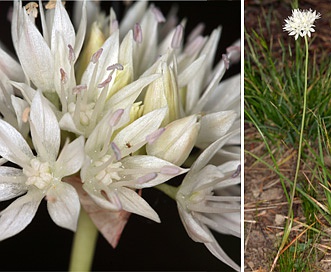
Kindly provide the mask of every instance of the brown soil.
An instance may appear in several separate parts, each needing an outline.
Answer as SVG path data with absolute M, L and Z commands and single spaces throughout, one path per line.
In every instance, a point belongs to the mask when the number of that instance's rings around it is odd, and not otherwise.
M 244 187 L 245 193 L 245 234 L 245 267 L 245 271 L 269 271 L 276 255 L 281 241 L 288 211 L 288 204 L 278 175 L 271 171 L 263 164 L 258 162 L 251 156 L 245 153 L 245 183 Z M 245 27 L 248 33 L 253 29 L 257 30 L 261 27 L 267 41 L 273 39 L 275 58 L 281 54 L 281 49 L 277 44 L 280 36 L 293 47 L 294 39 L 282 31 L 283 20 L 291 14 L 291 6 L 288 0 L 283 1 L 267 0 L 262 1 L 256 0 L 245 1 Z M 322 18 L 316 21 L 316 31 L 313 35 L 314 40 L 310 49 L 318 56 L 326 55 L 331 56 L 331 6 L 329 1 L 306 0 L 300 2 L 300 9 L 313 9 L 321 13 Z M 331 250 L 329 238 L 321 238 L 313 245 L 317 252 L 315 261 L 311 266 L 314 271 L 331 271 Z M 278 147 L 274 151 L 274 155 L 280 166 L 280 172 L 293 180 L 296 163 L 296 150 L 284 145 L 281 151 Z M 272 164 L 270 157 L 264 155 L 268 153 L 257 131 L 252 126 L 245 124 L 245 149 L 259 157 L 264 156 L 263 160 Z M 307 222 L 300 205 L 301 201 L 297 196 L 294 202 L 294 222 L 289 240 L 304 243 L 306 238 L 305 233 L 307 229 L 303 224 Z M 310 180 L 310 174 L 308 166 L 303 165 L 301 169 L 301 180 Z M 271 13 L 270 33 L 261 15 Z M 321 229 L 330 234 L 330 227 L 321 221 Z M 320 219 L 319 215 L 313 215 Z M 288 186 L 286 191 L 290 192 Z

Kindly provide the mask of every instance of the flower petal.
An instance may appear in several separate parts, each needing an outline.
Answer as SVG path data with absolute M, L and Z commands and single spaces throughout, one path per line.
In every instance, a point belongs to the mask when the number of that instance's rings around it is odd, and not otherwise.
M 168 108 L 160 108 L 162 109 L 155 110 L 141 117 L 123 129 L 118 133 L 114 139 L 114 141 L 119 148 L 122 152 L 122 157 L 124 157 L 135 151 L 143 145 L 146 141 L 146 137 L 153 132 L 158 129 L 166 114 Z M 127 147 L 128 142 L 132 147 L 132 149 Z
M 137 194 L 134 190 L 123 187 L 119 187 L 121 188 L 118 188 L 117 193 L 121 203 L 124 210 L 143 216 L 152 220 L 159 223 L 161 222 L 159 216 L 143 198 Z
M 39 156 L 48 161 L 55 161 L 58 154 L 60 142 L 60 130 L 58 122 L 56 117 L 54 113 L 48 104 L 48 101 L 42 96 L 40 92 L 37 92 L 32 102 L 31 106 L 30 119 L 32 139 L 35 147 Z
M 219 112 L 207 114 L 201 117 L 201 128 L 199 132 L 197 141 L 196 146 L 201 148 L 205 148 L 211 143 L 215 141 L 226 134 L 231 127 L 235 120 L 237 115 L 234 111 L 221 111 Z
M 53 91 L 53 74 L 54 68 L 52 55 L 50 49 L 42 36 L 39 31 L 24 11 L 22 15 L 23 17 L 23 24 L 21 27 L 22 31 L 18 35 L 18 40 L 17 53 L 24 71 L 27 75 L 37 87 L 44 91 Z
M 81 136 L 80 137 L 76 139 L 72 142 L 64 146 L 55 164 L 55 176 L 62 178 L 62 177 L 71 175 L 79 171 L 83 163 L 85 158 L 84 151 L 84 138 L 85 137 Z
M 125 169 L 132 169 L 136 170 L 136 173 L 131 175 L 127 174 L 125 179 L 129 179 L 129 182 L 125 181 L 122 182 L 120 181 L 116 183 L 120 184 L 124 183 L 126 187 L 127 186 L 134 188 L 143 188 L 152 187 L 156 185 L 160 184 L 178 175 L 180 175 L 188 171 L 190 169 L 184 169 L 177 166 L 167 161 L 158 158 L 153 156 L 143 155 L 136 155 L 134 156 L 129 156 L 122 159 L 121 161 Z M 155 173 L 158 175 L 149 181 L 144 183 L 137 183 L 137 179 L 142 177 L 150 173 Z M 162 169 L 172 169 L 173 173 L 162 172 Z M 138 169 L 143 169 L 144 171 L 139 172 Z
M 22 171 L 23 170 L 10 167 L 9 167 L 4 166 L 0 167 L 0 201 L 5 201 L 13 198 L 23 194 L 27 191 L 27 186 L 25 185 L 26 177 L 27 176 L 23 175 Z
M 48 190 L 47 195 L 47 205 L 48 211 L 52 219 L 55 223 L 61 227 L 74 231 L 76 230 L 77 224 L 80 208 L 80 204 L 78 195 L 75 189 L 70 185 L 64 182 L 60 182 Z
M 220 246 L 216 240 L 214 241 L 216 242 L 209 243 L 205 243 L 205 245 L 211 253 L 215 256 L 220 260 L 234 269 L 234 270 L 239 271 L 240 271 L 240 267 L 228 256 Z
M 0 156 L 12 162 L 21 166 L 22 167 L 30 162 L 30 161 L 34 156 L 29 146 L 25 140 L 19 132 L 14 128 L 6 122 L 0 119 Z
M 1 228 L 0 236 L 0 241 L 8 238 L 17 234 L 23 230 L 32 220 L 35 215 L 41 201 L 44 196 L 39 190 L 31 190 L 25 195 L 17 199 L 4 210 L 0 214 L 0 230 Z

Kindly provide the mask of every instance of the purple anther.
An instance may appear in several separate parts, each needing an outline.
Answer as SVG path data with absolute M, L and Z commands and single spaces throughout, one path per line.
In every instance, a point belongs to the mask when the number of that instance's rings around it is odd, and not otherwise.
M 178 25 L 175 30 L 172 40 L 171 45 L 171 47 L 175 49 L 180 47 L 182 42 L 183 36 L 183 27 L 182 25 Z
M 119 70 L 123 70 L 124 69 L 123 65 L 119 64 L 121 63 L 118 63 L 111 65 L 107 67 L 108 72 L 110 70 L 115 70 L 115 69 Z
M 230 60 L 226 54 L 222 54 L 222 58 L 225 64 L 226 69 L 228 70 L 229 69 L 230 61 Z
M 109 125 L 113 127 L 117 125 L 121 118 L 124 112 L 124 109 L 119 109 L 115 111 L 111 116 L 109 123 Z
M 113 142 L 111 142 L 111 147 L 115 155 L 117 161 L 121 160 L 121 152 L 118 146 Z
M 103 48 L 101 48 L 93 54 L 91 59 L 92 63 L 95 63 L 93 64 L 97 63 L 103 51 Z
M 134 25 L 133 34 L 133 35 L 135 42 L 140 43 L 142 42 L 143 36 L 141 27 L 139 23 L 137 23 Z
M 111 29 L 112 32 L 116 31 L 118 28 L 118 20 L 112 20 L 110 25 Z
M 202 23 L 199 23 L 191 32 L 188 36 L 187 41 L 189 44 L 192 41 L 196 39 L 196 37 L 201 36 L 201 34 L 202 34 L 205 27 L 206 26 Z
M 158 23 L 165 22 L 166 20 L 164 16 L 160 10 L 160 9 L 154 6 L 153 7 L 152 5 L 151 10 L 153 13 Z
M 194 40 L 189 42 L 186 47 L 184 51 L 184 53 L 189 54 L 187 55 L 192 55 L 199 51 L 202 47 L 204 43 L 204 38 L 201 36 L 197 36 Z
M 136 182 L 137 180 L 137 183 L 142 184 L 150 181 L 156 178 L 157 177 L 157 173 L 153 172 L 154 173 L 149 173 L 145 175 L 138 178 L 137 178 Z
M 228 53 L 235 52 L 240 52 L 241 48 L 242 47 L 238 46 L 234 45 L 235 46 L 230 46 L 226 48 L 226 52 Z
M 77 94 L 82 92 L 83 91 L 87 90 L 87 85 L 85 84 L 80 84 L 82 85 L 78 85 L 74 87 L 73 88 L 72 90 L 73 94 Z
M 64 84 L 66 83 L 68 79 L 67 76 L 66 71 L 65 73 L 64 69 L 60 68 L 61 79 L 61 83 Z
M 232 178 L 235 178 L 239 176 L 241 172 L 241 165 L 239 164 L 235 172 L 233 173 Z
M 68 43 L 69 52 L 69 56 L 68 58 L 70 63 L 74 62 L 76 57 L 75 58 L 75 53 L 73 47 L 69 44 Z
M 112 79 L 112 75 L 110 74 L 105 80 L 97 85 L 98 88 L 103 88 L 108 84 L 109 84 Z
M 171 166 L 163 166 L 160 171 L 161 174 L 170 175 L 176 175 L 180 173 L 181 172 L 180 168 L 176 167 L 177 166 L 173 166 L 169 165 Z
M 165 130 L 165 128 L 159 128 L 159 129 L 150 134 L 146 136 L 146 141 L 150 144 L 152 144 L 154 141 L 158 139 Z

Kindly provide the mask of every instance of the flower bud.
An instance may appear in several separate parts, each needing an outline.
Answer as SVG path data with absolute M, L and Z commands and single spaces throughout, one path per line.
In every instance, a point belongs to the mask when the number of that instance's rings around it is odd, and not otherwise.
M 150 84 L 147 89 L 144 101 L 144 114 L 145 114 L 154 110 L 160 108 L 167 106 L 169 110 L 162 124 L 164 126 L 177 119 L 179 115 L 179 101 L 178 86 L 176 77 L 174 72 L 172 68 L 167 65 L 166 62 L 162 62 L 158 68 L 156 72 L 158 73 L 162 73 L 162 77 L 161 77 Z
M 195 144 L 199 131 L 200 127 L 200 123 L 198 123 L 198 115 L 192 115 L 187 117 L 173 121 L 165 127 L 165 131 L 154 141 L 146 145 L 146 150 L 148 155 L 152 155 L 160 158 L 179 166 L 182 165 L 189 155 L 191 151 Z
M 77 74 L 78 82 L 80 82 L 82 76 L 86 68 L 91 60 L 92 55 L 99 50 L 104 43 L 105 42 L 105 38 L 97 22 L 94 22 L 91 27 L 91 30 L 89 34 L 89 37 L 85 46 L 78 59 L 79 63 Z

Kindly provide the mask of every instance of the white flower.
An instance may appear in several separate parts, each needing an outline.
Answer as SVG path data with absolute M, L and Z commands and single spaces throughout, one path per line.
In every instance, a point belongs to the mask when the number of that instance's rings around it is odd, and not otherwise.
M 311 36 L 311 32 L 315 32 L 314 25 L 315 20 L 320 18 L 321 14 L 311 10 L 312 9 L 306 10 L 305 10 L 296 9 L 292 10 L 292 16 L 289 16 L 288 19 L 285 19 L 285 24 L 283 28 L 285 32 L 286 31 L 289 32 L 289 35 L 295 35 L 295 41 L 299 36 L 303 37 L 307 35 L 308 35 L 309 38 Z
M 209 229 L 210 228 L 221 233 L 233 235 L 240 238 L 240 192 L 238 193 L 237 185 L 241 183 L 239 175 L 240 165 L 240 161 L 230 161 L 217 167 L 213 165 L 209 165 L 205 166 L 214 155 L 218 149 L 222 147 L 227 140 L 223 137 L 218 140 L 208 147 L 198 158 L 184 179 L 178 190 L 176 197 L 180 217 L 189 236 L 196 242 L 204 243 L 213 255 L 236 270 L 240 270 L 239 266 L 227 256 Z
M 135 191 L 138 189 L 152 187 L 168 180 L 173 177 L 187 172 L 187 170 L 180 168 L 169 162 L 152 156 L 144 155 L 135 155 L 135 153 L 149 141 L 153 140 L 160 135 L 159 127 L 166 114 L 166 109 L 162 108 L 151 112 L 139 118 L 119 131 L 114 136 L 114 132 L 120 128 L 129 121 L 129 110 L 120 109 L 105 116 L 103 120 L 99 123 L 86 142 L 85 151 L 89 158 L 82 167 L 81 176 L 83 183 L 83 188 L 100 207 L 113 211 L 117 211 L 124 210 L 144 216 L 160 223 L 158 215 L 140 195 Z
M 86 5 L 82 4 L 81 21 L 77 34 L 75 31 L 67 12 L 60 1 L 57 1 L 54 9 L 44 11 L 43 6 L 39 6 L 40 15 L 43 33 L 41 34 L 35 24 L 36 6 L 31 13 L 28 7 L 22 7 L 22 1 L 14 1 L 12 21 L 12 34 L 13 44 L 24 72 L 27 77 L 32 81 L 35 86 L 44 92 L 57 92 L 61 98 L 61 83 L 63 80 L 63 73 L 60 72 L 64 70 L 66 74 L 70 75 L 77 59 L 84 41 L 86 26 Z M 72 85 L 75 85 L 74 78 L 70 77 Z
M 70 185 L 61 181 L 63 177 L 71 175 L 77 172 L 81 167 L 84 160 L 84 138 L 80 137 L 70 143 L 65 145 L 58 157 L 60 142 L 60 131 L 58 122 L 46 99 L 42 97 L 41 93 L 37 92 L 31 104 L 30 119 L 30 125 L 33 144 L 37 153 L 36 157 L 31 149 L 20 133 L 7 122 L 0 120 L 0 156 L 22 168 L 16 168 L 4 166 L 0 166 L 0 201 L 8 200 L 26 193 L 17 199 L 4 210 L 0 212 L 0 240 L 13 236 L 25 228 L 32 220 L 42 199 L 46 196 L 48 210 L 51 217 L 56 224 L 60 226 L 75 231 L 80 208 L 79 198 L 74 188 Z

